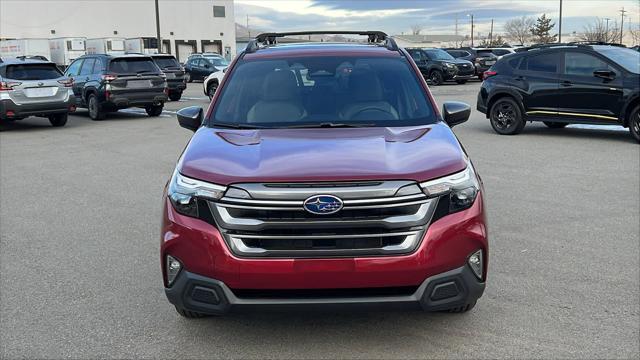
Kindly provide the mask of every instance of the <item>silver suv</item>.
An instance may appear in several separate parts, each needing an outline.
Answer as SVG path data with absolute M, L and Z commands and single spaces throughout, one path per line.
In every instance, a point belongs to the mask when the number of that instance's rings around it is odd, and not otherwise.
M 20 59 L 6 59 L 0 60 L 0 118 L 2 122 L 18 120 L 31 116 L 47 117 L 54 127 L 65 126 L 69 112 L 75 111 L 75 100 L 72 89 L 73 81 L 61 73 L 54 63 L 45 61 L 22 58 Z

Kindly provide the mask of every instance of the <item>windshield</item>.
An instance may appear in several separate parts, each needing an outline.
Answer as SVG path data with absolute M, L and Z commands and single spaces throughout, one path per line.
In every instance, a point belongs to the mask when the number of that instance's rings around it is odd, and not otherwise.
M 595 49 L 601 54 L 605 56 L 624 68 L 628 71 L 636 74 L 640 74 L 640 52 L 632 50 L 627 48 L 617 47 L 600 47 Z
M 429 124 L 437 121 L 435 114 L 417 77 L 405 58 L 325 57 L 308 57 L 308 58 L 241 60 L 232 73 L 210 120 L 213 126 L 252 127 L 284 127 L 383 126 L 405 126 Z
M 429 50 L 425 50 L 425 51 L 428 55 L 430 59 L 435 60 L 455 60 L 453 59 L 455 58 L 445 51 L 440 49 L 427 49 Z
M 162 69 L 173 67 L 179 68 L 181 66 L 180 65 L 174 57 L 154 57 L 154 60 L 158 66 Z
M 109 67 L 109 72 L 117 74 L 127 74 L 150 73 L 157 73 L 160 71 L 151 58 L 117 58 L 111 61 Z
M 213 56 L 207 56 L 205 57 L 213 66 L 218 67 L 224 67 L 229 65 L 229 62 L 225 59 L 221 57 Z
M 7 65 L 4 76 L 9 79 L 20 80 L 42 80 L 55 79 L 63 76 L 56 66 L 55 64 L 22 64 L 18 65 Z

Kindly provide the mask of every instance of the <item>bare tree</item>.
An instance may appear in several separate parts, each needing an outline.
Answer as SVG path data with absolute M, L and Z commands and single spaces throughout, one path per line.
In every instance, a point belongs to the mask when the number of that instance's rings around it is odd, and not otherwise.
M 633 26 L 630 22 L 629 25 L 628 32 L 631 38 L 633 43 L 632 45 L 640 45 L 640 25 L 637 25 Z
M 517 43 L 522 44 L 528 43 L 531 40 L 532 36 L 531 30 L 535 24 L 535 20 L 533 18 L 525 16 L 520 17 L 522 18 L 515 18 L 507 21 L 504 26 L 505 36 L 510 40 Z
M 579 35 L 579 39 L 585 41 L 611 42 L 615 42 L 619 36 L 620 30 L 617 21 L 611 22 L 610 21 L 608 25 L 605 20 L 598 18 L 593 22 L 588 24 L 583 27 L 583 32 Z
M 420 24 L 414 24 L 410 26 L 411 30 L 413 35 L 420 35 L 421 32 L 424 28 L 424 26 Z

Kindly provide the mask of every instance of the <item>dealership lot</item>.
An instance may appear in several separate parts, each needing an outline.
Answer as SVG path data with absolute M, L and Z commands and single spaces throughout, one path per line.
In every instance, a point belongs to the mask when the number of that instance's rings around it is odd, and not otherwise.
M 142 108 L 122 111 L 98 123 L 90 120 L 85 109 L 70 117 L 66 127 L 53 129 L 47 120 L 31 118 L 4 127 L 0 137 L 0 308 L 2 357 L 150 357 L 225 358 L 306 357 L 310 358 L 483 357 L 635 357 L 639 356 L 640 290 L 640 224 L 640 149 L 625 129 L 613 127 L 550 129 L 541 124 L 528 125 L 520 136 L 497 136 L 483 115 L 474 111 L 469 122 L 454 128 L 484 179 L 491 236 L 489 282 L 484 296 L 473 311 L 464 315 L 414 313 L 251 313 L 188 321 L 178 316 L 164 297 L 159 262 L 160 201 L 162 189 L 191 133 L 179 127 L 174 114 L 180 107 L 209 104 L 199 83 L 192 83 L 180 102 L 168 102 L 160 118 L 148 118 Z M 479 82 L 445 85 L 431 88 L 437 101 L 460 100 L 475 106 Z

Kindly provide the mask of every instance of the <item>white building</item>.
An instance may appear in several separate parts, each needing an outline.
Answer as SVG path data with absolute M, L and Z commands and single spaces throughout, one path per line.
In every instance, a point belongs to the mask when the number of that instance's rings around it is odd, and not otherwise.
M 156 38 L 155 0 L 0 0 L 0 39 L 47 38 L 74 37 L 99 38 L 113 37 L 126 38 Z M 163 52 L 174 54 L 183 62 L 191 52 L 217 52 L 232 58 L 236 53 L 234 5 L 233 0 L 160 0 L 159 5 L 161 33 Z

